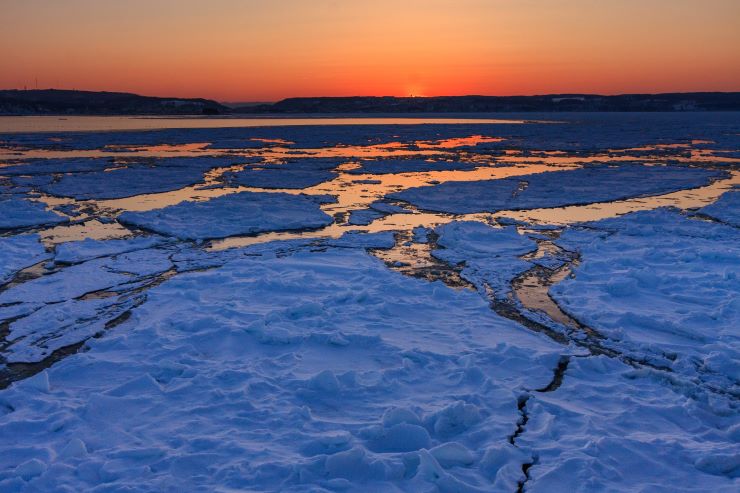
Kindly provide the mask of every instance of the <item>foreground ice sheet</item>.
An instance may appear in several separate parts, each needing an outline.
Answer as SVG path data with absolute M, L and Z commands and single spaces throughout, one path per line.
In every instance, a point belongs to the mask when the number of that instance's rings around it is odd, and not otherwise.
M 223 238 L 228 236 L 253 234 L 258 232 L 310 228 L 316 228 L 330 224 L 333 219 L 319 209 L 319 201 L 314 197 L 276 193 L 261 193 L 244 192 L 221 197 L 204 202 L 185 202 L 161 209 L 144 212 L 127 212 L 118 217 L 121 222 L 166 235 L 187 239 Z
M 281 491 L 356 489 L 370 491 L 397 489 L 416 491 L 438 486 L 445 491 L 487 490 L 493 481 L 514 489 L 527 453 L 511 456 L 502 464 L 498 454 L 518 421 L 517 399 L 522 388 L 546 386 L 561 348 L 494 315 L 477 294 L 400 276 L 359 250 L 344 248 L 315 253 L 299 252 L 290 257 L 242 257 L 214 271 L 182 275 L 150 291 L 150 300 L 134 312 L 132 318 L 102 339 L 90 340 L 90 349 L 0 393 L 0 486 L 3 491 L 58 489 L 77 491 L 108 486 L 131 491 L 189 491 L 224 488 Z
M 574 352 L 493 313 L 477 293 L 401 276 L 352 245 L 366 243 L 353 237 L 341 247 L 312 252 L 298 246 L 282 252 L 278 243 L 246 250 L 217 269 L 181 275 L 149 291 L 149 301 L 133 310 L 131 318 L 101 339 L 90 339 L 88 349 L 0 393 L 0 487 L 4 491 L 192 491 L 196 490 L 315 491 L 425 491 L 458 492 L 515 491 L 526 480 L 534 491 L 591 491 L 609 486 L 619 490 L 649 485 L 655 491 L 733 491 L 737 467 L 730 444 L 738 436 L 731 417 L 666 385 L 661 376 L 633 370 L 613 360 L 574 358 L 560 388 L 547 392 L 560 357 Z M 517 241 L 508 230 L 492 230 L 490 238 L 515 254 L 527 248 L 527 240 Z M 446 233 L 449 249 L 468 243 L 469 228 L 453 229 Z M 139 265 L 154 251 L 143 249 Z M 521 467 L 531 464 L 528 481 Z M 664 488 L 664 477 L 672 477 L 670 488 Z M 643 431 L 648 418 L 652 432 Z
M 740 435 L 736 412 L 712 412 L 699 400 L 688 398 L 680 391 L 668 390 L 664 381 L 646 371 L 639 371 L 615 360 L 601 356 L 588 358 L 573 358 L 561 387 L 555 392 L 541 394 L 527 402 L 528 421 L 527 430 L 520 438 L 520 446 L 536 449 L 536 462 L 529 470 L 531 477 L 526 491 L 541 493 L 564 492 L 625 491 L 664 492 L 737 492 L 740 475 L 740 462 L 737 445 Z

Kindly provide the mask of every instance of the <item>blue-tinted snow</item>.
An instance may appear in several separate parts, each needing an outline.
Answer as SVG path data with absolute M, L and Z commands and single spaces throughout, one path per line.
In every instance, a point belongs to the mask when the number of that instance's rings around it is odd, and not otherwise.
M 202 182 L 204 173 L 213 167 L 226 166 L 239 160 L 235 158 L 168 158 L 155 160 L 153 165 L 138 164 L 110 170 L 85 173 L 65 174 L 58 180 L 39 187 L 45 192 L 53 195 L 80 199 L 112 199 L 173 190 Z
M 714 203 L 699 209 L 698 212 L 719 220 L 733 226 L 740 227 L 740 189 L 735 189 L 724 194 Z
M 558 243 L 581 252 L 581 262 L 573 276 L 553 286 L 550 291 L 567 312 L 620 343 L 639 348 L 640 354 L 661 356 L 670 355 L 670 363 L 674 371 L 714 381 L 740 381 L 740 306 L 738 268 L 740 264 L 740 232 L 734 227 L 685 217 L 673 210 L 660 209 L 653 211 L 635 213 L 589 224 L 589 228 L 566 231 Z
M 473 170 L 477 165 L 473 163 L 454 161 L 432 161 L 424 159 L 412 158 L 410 159 L 387 159 L 363 160 L 358 162 L 359 167 L 348 170 L 347 173 L 354 174 L 380 174 L 429 171 L 458 170 Z
M 116 166 L 110 158 L 51 158 L 47 159 L 33 159 L 11 166 L 2 167 L 2 174 L 11 176 L 24 175 L 49 175 L 57 173 L 69 173 L 101 171 L 107 168 Z
M 360 209 L 351 211 L 347 222 L 352 225 L 367 225 L 373 222 L 374 220 L 389 214 L 399 214 L 408 213 L 411 212 L 397 205 L 385 202 L 377 201 L 369 205 L 367 209 Z
M 496 228 L 477 222 L 462 222 L 456 221 L 439 227 L 435 231 L 439 236 L 436 244 L 440 247 L 432 252 L 433 256 L 447 263 L 455 265 L 465 263 L 461 275 L 481 289 L 487 286 L 492 289 L 493 295 L 499 298 L 505 298 L 510 291 L 509 284 L 516 275 L 532 266 L 518 257 L 537 249 L 536 243 L 526 236 L 518 234 L 515 227 Z
M 308 158 L 291 160 L 283 164 L 261 164 L 233 173 L 229 173 L 229 180 L 234 183 L 250 187 L 269 188 L 302 189 L 332 180 L 337 175 L 333 170 L 343 161 L 336 159 Z
M 11 279 L 15 273 L 50 257 L 41 243 L 38 235 L 32 234 L 0 238 L 0 284 L 4 283 Z
M 54 224 L 67 222 L 68 218 L 59 215 L 46 209 L 46 207 L 43 203 L 22 198 L 14 197 L 0 196 L 0 229 L 9 229 Z
M 203 239 L 220 238 L 237 235 L 246 235 L 267 231 L 290 230 L 321 227 L 332 223 L 332 217 L 321 211 L 316 200 L 308 196 L 279 193 L 261 193 L 243 192 L 216 198 L 203 202 L 185 202 L 169 207 L 143 212 L 125 212 L 118 218 L 121 222 L 169 236 L 173 236 L 184 239 Z
M 521 448 L 536 450 L 537 462 L 529 471 L 531 478 L 526 491 L 541 493 L 574 491 L 589 492 L 605 491 L 694 492 L 731 492 L 737 490 L 740 467 L 737 452 L 737 440 L 740 434 L 735 411 L 715 411 L 700 399 L 687 398 L 683 388 L 668 390 L 665 383 L 614 359 L 599 356 L 588 358 L 572 358 L 561 387 L 553 393 L 533 393 L 526 406 L 529 418 L 526 432 L 517 440 Z
M 433 186 L 418 187 L 391 194 L 391 198 L 409 202 L 425 210 L 462 214 L 475 212 L 552 207 L 615 200 L 644 195 L 657 195 L 681 189 L 706 185 L 711 179 L 726 176 L 720 172 L 702 169 L 627 165 L 613 166 L 595 166 L 566 171 L 549 172 L 502 179 L 465 182 L 448 182 Z
M 129 239 L 124 239 L 101 241 L 88 238 L 80 241 L 67 242 L 57 246 L 54 258 L 55 262 L 73 264 L 99 257 L 115 255 L 152 247 L 164 242 L 164 238 L 157 236 L 148 236 L 144 237 L 137 237 Z
M 104 338 L 89 341 L 90 349 L 2 392 L 0 486 L 8 492 L 18 488 L 87 490 L 103 482 L 136 491 L 176 488 L 185 491 L 221 488 L 284 491 L 347 488 L 369 491 L 430 489 L 440 485 L 450 491 L 488 490 L 495 483 L 510 490 L 522 474 L 511 474 L 532 457 L 526 452 L 503 460 L 511 468 L 504 471 L 491 460 L 518 418 L 517 398 L 523 385 L 545 385 L 560 348 L 492 314 L 480 296 L 388 272 L 382 263 L 357 250 L 331 250 L 324 252 L 236 259 L 217 270 L 182 275 L 150 291 L 147 303 L 135 310 L 131 319 Z M 50 435 L 47 430 L 62 421 L 65 425 Z

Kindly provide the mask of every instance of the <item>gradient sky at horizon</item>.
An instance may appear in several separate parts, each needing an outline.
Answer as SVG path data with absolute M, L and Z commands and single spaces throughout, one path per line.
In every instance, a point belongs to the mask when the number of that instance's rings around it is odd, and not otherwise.
M 150 95 L 211 98 L 223 101 L 271 101 L 293 96 L 515 94 L 575 92 L 604 93 L 740 90 L 740 0 L 384 0 L 362 1 L 292 0 L 65 0 L 0 0 L 4 23 L 0 32 L 0 88 L 44 88 L 126 91 Z

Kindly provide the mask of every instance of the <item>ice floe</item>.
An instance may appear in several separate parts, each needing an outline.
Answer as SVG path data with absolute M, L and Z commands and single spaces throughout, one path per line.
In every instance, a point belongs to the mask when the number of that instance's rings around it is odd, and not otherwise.
M 566 311 L 624 346 L 636 348 L 646 358 L 658 358 L 678 373 L 697 377 L 725 388 L 740 383 L 740 335 L 737 330 L 740 325 L 740 280 L 737 275 L 740 262 L 740 234 L 737 229 L 726 225 L 688 218 L 673 210 L 661 209 L 653 211 L 635 213 L 589 224 L 588 228 L 567 230 L 557 243 L 579 252 L 581 259 L 574 276 L 553 286 L 550 292 Z
M 16 197 L 10 198 L 0 197 L 0 229 L 10 229 L 55 224 L 66 222 L 70 219 L 48 210 L 44 204 L 40 202 Z
M 11 279 L 18 271 L 31 266 L 51 257 L 51 254 L 47 253 L 43 245 L 41 244 L 39 236 L 35 234 L 22 235 L 0 238 L 0 284 L 4 283 Z
M 710 217 L 721 221 L 736 227 L 740 227 L 740 190 L 736 189 L 725 193 L 719 200 L 698 210 L 700 213 Z
M 162 234 L 187 239 L 206 239 L 253 234 L 265 231 L 271 231 L 316 228 L 330 224 L 333 219 L 321 210 L 315 197 L 277 193 L 242 192 L 217 198 L 203 202 L 185 202 L 161 209 L 143 212 L 125 212 L 118 217 L 121 222 Z
M 433 186 L 418 187 L 391 194 L 391 198 L 406 201 L 426 210 L 461 214 L 488 211 L 553 207 L 615 200 L 644 195 L 657 195 L 685 188 L 699 187 L 708 183 L 711 179 L 725 176 L 720 172 L 702 169 L 669 167 L 648 167 L 636 165 L 620 165 L 616 166 L 593 166 L 566 171 L 535 174 L 503 179 L 465 182 L 448 182 Z

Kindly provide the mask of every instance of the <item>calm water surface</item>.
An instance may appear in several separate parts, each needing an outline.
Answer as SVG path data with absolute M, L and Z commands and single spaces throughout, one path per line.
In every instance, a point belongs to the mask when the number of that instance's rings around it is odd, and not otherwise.
M 190 128 L 224 128 L 292 126 L 327 125 L 389 125 L 428 124 L 521 124 L 527 121 L 513 119 L 451 118 L 385 117 L 351 118 L 342 117 L 328 118 L 285 118 L 263 117 L 244 118 L 178 117 L 105 116 L 0 116 L 0 133 L 56 132 L 71 131 L 112 131 Z

